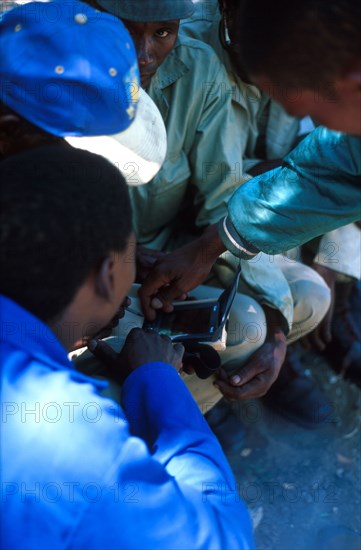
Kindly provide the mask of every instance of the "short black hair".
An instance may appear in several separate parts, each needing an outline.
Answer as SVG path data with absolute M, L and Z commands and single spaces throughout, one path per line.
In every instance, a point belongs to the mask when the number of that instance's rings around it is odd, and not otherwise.
M 76 293 L 92 270 L 100 265 L 110 252 L 121 252 L 126 249 L 132 229 L 131 209 L 128 188 L 119 170 L 101 156 L 62 145 L 54 145 L 34 149 L 8 158 L 0 163 L 1 217 L 1 228 L 0 232 L 1 256 L 0 293 L 10 298 L 46 322 L 57 318 L 73 299 Z
M 0 100 L 0 161 L 13 154 L 17 154 L 33 147 L 64 143 L 64 139 L 49 133 L 27 120 L 21 115 L 14 111 Z
M 240 44 L 241 62 L 250 76 L 262 75 L 270 77 L 273 82 L 290 88 L 297 87 L 322 90 L 330 87 L 336 77 L 342 76 L 360 56 L 361 42 L 360 27 L 361 3 L 356 0 L 301 0 L 297 1 L 281 0 L 241 0 L 242 6 L 239 22 L 237 39 Z M 237 0 L 225 0 L 231 5 L 238 4 Z

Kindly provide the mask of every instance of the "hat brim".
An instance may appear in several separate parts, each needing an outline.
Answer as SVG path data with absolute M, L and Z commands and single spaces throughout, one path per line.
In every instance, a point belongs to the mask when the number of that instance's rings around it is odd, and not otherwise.
M 151 22 L 184 19 L 190 17 L 194 11 L 195 7 L 191 0 L 168 0 L 167 2 L 156 0 L 147 0 L 147 3 L 143 0 L 97 0 L 97 3 L 110 13 L 118 18 L 136 22 Z
M 128 185 L 133 186 L 143 185 L 151 181 L 161 168 L 167 152 L 167 138 L 165 126 L 159 110 L 145 91 L 140 89 L 137 111 L 134 121 L 125 131 L 114 135 L 89 137 L 66 137 L 65 139 L 71 146 L 104 156 L 121 171 Z

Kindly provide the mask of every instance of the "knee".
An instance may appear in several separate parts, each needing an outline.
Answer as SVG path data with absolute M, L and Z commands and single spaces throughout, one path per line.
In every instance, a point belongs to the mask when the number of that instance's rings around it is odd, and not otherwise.
M 237 294 L 233 304 L 228 324 L 226 349 L 220 353 L 222 364 L 227 370 L 239 367 L 247 361 L 263 344 L 266 338 L 267 330 L 266 319 L 261 305 L 253 299 L 245 295 Z
M 298 324 L 306 322 L 315 328 L 322 320 L 326 314 L 331 304 L 331 293 L 330 289 L 322 278 L 318 274 L 314 273 L 315 276 L 310 280 L 304 279 L 297 281 L 293 286 L 292 291 L 294 302 L 294 324 Z
M 241 294 L 237 294 L 234 300 L 228 323 L 227 336 L 227 346 L 248 345 L 258 347 L 264 343 L 267 332 L 266 320 L 263 309 L 259 303 L 252 298 Z

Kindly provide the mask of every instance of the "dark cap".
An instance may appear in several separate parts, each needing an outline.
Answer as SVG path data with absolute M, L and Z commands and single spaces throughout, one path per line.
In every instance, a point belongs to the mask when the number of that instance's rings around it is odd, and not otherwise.
M 122 19 L 138 22 L 166 21 L 169 20 L 183 19 L 189 17 L 194 12 L 194 5 L 192 0 L 97 0 L 97 3 L 110 13 Z

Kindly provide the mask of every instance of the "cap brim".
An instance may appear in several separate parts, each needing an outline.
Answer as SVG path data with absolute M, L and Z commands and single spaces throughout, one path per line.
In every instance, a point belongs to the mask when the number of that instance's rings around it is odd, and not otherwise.
M 123 20 L 127 20 L 137 22 L 156 22 L 172 20 L 184 19 L 189 17 L 194 13 L 195 7 L 192 0 L 170 0 L 166 1 L 152 0 L 97 0 L 97 3 L 105 9 L 109 13 Z
M 167 148 L 167 139 L 165 126 L 159 110 L 145 91 L 140 89 L 137 111 L 134 121 L 125 131 L 114 135 L 90 137 L 66 137 L 65 139 L 71 146 L 101 155 L 117 166 L 130 186 L 142 185 L 153 179 L 160 169 L 165 159 Z

